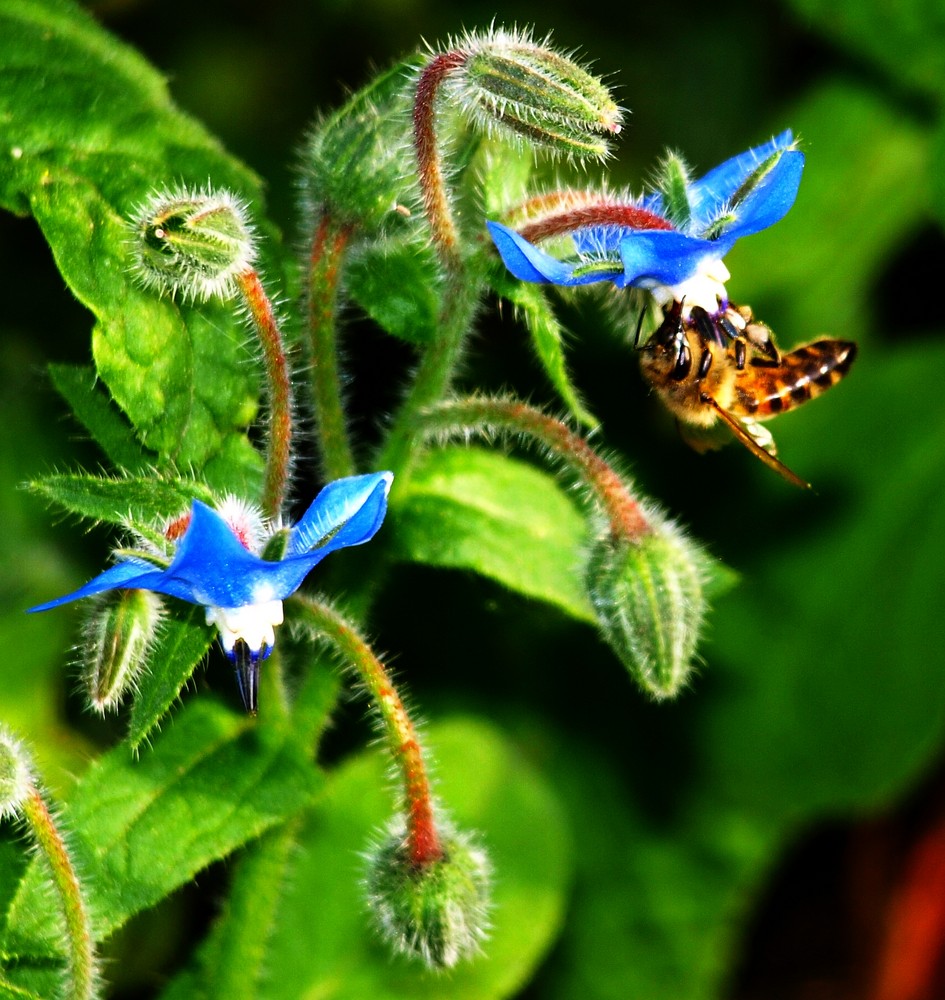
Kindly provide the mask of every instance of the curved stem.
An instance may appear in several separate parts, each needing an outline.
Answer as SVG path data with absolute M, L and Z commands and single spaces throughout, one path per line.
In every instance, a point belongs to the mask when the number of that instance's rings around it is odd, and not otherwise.
M 64 841 L 39 790 L 33 787 L 23 804 L 23 813 L 40 853 L 46 860 L 62 909 L 66 930 L 71 978 L 69 997 L 75 1000 L 86 1000 L 97 995 L 97 977 L 94 945 L 90 929 L 89 919 L 80 884 Z
M 382 724 L 384 740 L 401 773 L 410 862 L 418 868 L 442 859 L 443 852 L 435 818 L 435 806 L 422 750 L 414 725 L 386 668 L 354 626 L 330 606 L 297 594 L 294 599 L 304 608 L 309 624 L 334 646 L 344 659 L 356 672 L 374 704 Z
M 351 226 L 337 223 L 326 211 L 320 218 L 313 237 L 309 255 L 308 290 L 308 321 L 312 396 L 323 479 L 329 480 L 354 475 L 355 465 L 342 398 L 338 351 L 337 322 L 337 303 L 342 264 L 351 234 Z
M 561 421 L 526 403 L 513 399 L 486 397 L 468 397 L 444 402 L 423 414 L 423 430 L 426 437 L 438 434 L 477 434 L 487 438 L 499 433 L 520 434 L 546 448 L 554 457 L 562 462 L 588 487 L 605 514 L 616 537 L 633 541 L 653 531 L 645 513 L 629 491 L 626 483 L 619 473 L 580 436 Z
M 424 68 L 418 81 L 415 97 L 413 115 L 414 142 L 425 209 L 433 239 L 442 258 L 458 256 L 458 236 L 453 219 L 436 136 L 435 123 L 436 96 L 441 84 L 448 74 L 468 61 L 468 54 L 459 50 L 436 55 Z
M 264 513 L 271 518 L 278 518 L 285 500 L 291 467 L 293 426 L 292 413 L 293 403 L 287 356 L 281 331 L 272 305 L 255 270 L 249 270 L 239 275 L 237 280 L 262 348 L 268 388 L 269 424 L 267 439 L 265 478 L 262 505 Z
M 435 129 L 435 108 L 438 89 L 447 75 L 468 60 L 468 52 L 454 51 L 435 56 L 424 68 L 417 83 L 413 116 L 415 149 L 425 209 L 433 241 L 446 275 L 436 337 L 426 348 L 415 373 L 413 382 L 397 413 L 377 461 L 378 467 L 391 469 L 397 475 L 400 489 L 409 474 L 416 443 L 419 413 L 440 399 L 448 388 L 478 304 L 479 284 L 459 252 L 458 235 L 451 211 Z
M 448 389 L 461 355 L 465 339 L 475 315 L 479 297 L 478 283 L 461 274 L 449 277 L 445 291 L 436 340 L 428 345 L 416 369 L 413 381 L 397 412 L 375 466 L 392 470 L 397 478 L 398 488 L 402 489 L 408 476 L 419 437 L 423 411 L 439 402 Z

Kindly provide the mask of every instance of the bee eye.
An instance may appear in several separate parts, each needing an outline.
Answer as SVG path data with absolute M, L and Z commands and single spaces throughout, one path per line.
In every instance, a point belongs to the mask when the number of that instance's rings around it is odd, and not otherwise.
M 673 381 L 682 381 L 689 375 L 692 365 L 692 356 L 688 345 L 684 339 L 680 343 L 674 367 L 669 376 Z

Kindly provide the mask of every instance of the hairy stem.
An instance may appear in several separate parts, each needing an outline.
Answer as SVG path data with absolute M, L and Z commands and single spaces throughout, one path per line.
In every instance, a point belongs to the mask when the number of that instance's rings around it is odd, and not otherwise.
M 278 518 L 286 497 L 291 467 L 293 423 L 292 417 L 293 399 L 287 356 L 281 331 L 272 305 L 255 270 L 248 270 L 237 276 L 238 283 L 261 345 L 267 380 L 269 409 L 265 477 L 262 504 L 264 513 L 271 518 Z
M 377 467 L 391 469 L 396 475 L 399 488 L 403 488 L 408 477 L 418 442 L 423 412 L 440 401 L 449 388 L 478 305 L 478 282 L 463 274 L 449 276 L 444 294 L 436 339 L 428 345 L 416 369 L 413 381 L 397 412 L 377 461 Z
M 61 907 L 66 929 L 70 978 L 67 996 L 74 1000 L 84 1000 L 97 996 L 97 977 L 94 945 L 82 890 L 64 841 L 40 792 L 34 787 L 23 803 L 23 814 L 40 853 L 46 860 Z
M 492 397 L 469 397 L 442 402 L 423 414 L 423 432 L 428 437 L 436 434 L 492 437 L 498 434 L 518 434 L 542 446 L 561 462 L 587 486 L 607 518 L 615 537 L 631 541 L 637 540 L 652 530 L 646 515 L 629 491 L 626 483 L 616 470 L 581 437 L 560 420 L 518 400 Z
M 468 61 L 468 54 L 459 50 L 436 55 L 422 71 L 416 89 L 413 114 L 413 130 L 420 184 L 426 213 L 434 242 L 442 258 L 458 257 L 458 235 L 452 215 L 435 129 L 436 99 L 440 85 L 448 74 Z
M 323 477 L 328 480 L 354 475 L 355 467 L 342 396 L 338 354 L 337 303 L 342 264 L 351 234 L 351 226 L 339 224 L 326 212 L 320 217 L 313 237 L 309 255 L 308 292 L 308 320 L 312 398 L 316 423 L 316 432 Z
M 317 630 L 340 654 L 355 671 L 377 710 L 386 744 L 401 774 L 409 856 L 412 864 L 422 867 L 442 858 L 443 852 L 435 820 L 434 802 L 423 754 L 414 725 L 386 668 L 353 624 L 328 605 L 297 594 L 295 599 L 304 608 L 309 625 Z

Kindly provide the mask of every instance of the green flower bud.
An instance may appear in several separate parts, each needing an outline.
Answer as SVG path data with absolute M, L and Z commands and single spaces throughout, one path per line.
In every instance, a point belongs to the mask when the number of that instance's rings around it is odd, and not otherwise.
M 488 915 L 491 904 L 491 867 L 484 851 L 475 845 L 470 837 L 440 822 L 442 855 L 422 866 L 412 862 L 406 835 L 402 825 L 393 830 L 368 854 L 369 866 L 366 881 L 368 901 L 381 934 L 398 952 L 421 960 L 431 969 L 449 968 L 479 952 L 488 931 Z
M 654 529 L 635 540 L 614 541 L 610 536 L 602 538 L 593 545 L 586 572 L 587 589 L 605 639 L 640 686 L 657 700 L 672 697 L 687 683 L 705 611 L 703 555 L 675 525 L 651 520 Z
M 679 230 L 687 230 L 691 221 L 691 210 L 688 191 L 690 180 L 687 166 L 677 154 L 668 152 L 660 165 L 656 180 L 657 189 L 662 196 L 665 216 Z
M 605 158 L 610 150 L 605 137 L 619 132 L 622 112 L 604 85 L 569 58 L 550 49 L 547 41 L 535 43 L 530 34 L 495 30 L 483 35 L 472 35 L 462 40 L 456 48 L 469 52 L 467 60 L 451 75 L 449 83 L 459 104 L 487 132 L 499 130 L 575 157 Z
M 28 754 L 22 744 L 4 727 L 0 727 L 0 818 L 13 818 L 21 815 L 23 803 L 34 790 L 35 782 Z
M 84 640 L 81 647 L 80 676 L 93 708 L 102 714 L 111 709 L 116 709 L 126 692 L 134 689 L 146 665 L 149 652 L 162 616 L 162 605 L 159 597 L 150 591 L 138 589 L 108 591 L 94 599 L 84 627 Z
M 136 273 L 145 287 L 198 300 L 206 300 L 215 296 L 232 297 L 237 289 L 235 278 L 251 270 L 256 256 L 254 237 L 245 203 L 228 191 L 194 192 L 179 190 L 156 192 L 137 210 L 131 222 L 133 237 L 131 241 Z
M 355 95 L 335 113 L 315 123 L 303 146 L 299 162 L 304 211 L 311 217 L 327 210 L 339 225 L 357 225 L 374 232 L 387 222 L 408 217 L 418 205 L 414 174 L 414 154 L 409 143 L 411 90 L 410 77 L 415 64 L 397 64 Z

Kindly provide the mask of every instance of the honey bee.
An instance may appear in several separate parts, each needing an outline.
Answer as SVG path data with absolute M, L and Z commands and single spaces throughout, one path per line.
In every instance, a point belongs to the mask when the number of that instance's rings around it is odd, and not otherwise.
M 665 311 L 662 324 L 641 348 L 641 369 L 644 377 L 681 423 L 705 431 L 721 420 L 741 443 L 763 462 L 797 487 L 811 487 L 778 459 L 772 434 L 758 423 L 796 407 L 826 391 L 848 373 L 857 353 L 856 343 L 825 338 L 781 355 L 768 328 L 755 320 L 749 308 L 730 305 L 715 316 L 696 306 L 684 317 L 682 304 L 676 301 Z M 699 451 L 716 445 L 698 433 L 686 438 Z

